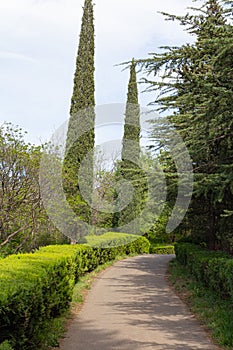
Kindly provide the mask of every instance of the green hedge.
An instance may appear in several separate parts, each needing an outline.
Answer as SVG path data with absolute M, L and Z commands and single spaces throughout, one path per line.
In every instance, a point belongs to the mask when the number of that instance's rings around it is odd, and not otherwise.
M 150 254 L 175 254 L 174 246 L 155 246 L 151 245 L 150 248 Z
M 224 252 L 220 252 L 210 251 L 197 245 L 192 244 L 188 243 L 175 243 L 175 251 L 177 260 L 183 265 L 187 266 L 187 267 L 191 273 L 197 280 L 202 282 L 206 287 L 213 290 L 218 293 L 219 296 L 225 298 L 230 298 L 233 302 L 233 258 Z
M 114 247 L 105 249 L 97 246 L 94 248 L 88 245 L 73 245 L 49 246 L 41 248 L 34 254 L 24 254 L 12 255 L 4 259 L 0 259 L 0 343 L 7 340 L 12 344 L 14 349 L 38 349 L 39 345 L 38 341 L 38 336 L 45 320 L 58 316 L 63 310 L 67 309 L 71 300 L 74 285 L 80 276 L 94 269 L 100 264 L 113 259 L 119 254 L 140 253 L 148 253 L 150 244 L 144 237 L 140 237 L 133 241 L 121 246 L 122 240 L 127 239 L 122 236 L 114 239 Z M 103 244 L 104 235 L 100 238 Z M 119 246 L 117 246 L 116 240 L 118 240 Z
M 124 233 L 114 232 L 109 232 L 99 235 L 93 235 L 85 236 L 82 243 L 87 243 L 88 245 L 101 247 L 112 246 L 117 246 L 121 245 L 121 246 L 136 240 L 137 238 L 141 237 L 141 236 Z

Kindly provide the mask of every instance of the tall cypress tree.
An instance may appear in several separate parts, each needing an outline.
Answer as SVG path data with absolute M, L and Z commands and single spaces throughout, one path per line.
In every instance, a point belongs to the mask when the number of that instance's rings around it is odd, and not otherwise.
M 76 69 L 74 79 L 74 84 L 73 93 L 71 101 L 70 116 L 66 144 L 66 153 L 64 163 L 64 178 L 63 183 L 68 202 L 79 217 L 84 221 L 89 222 L 91 213 L 90 206 L 93 188 L 93 155 L 95 134 L 94 133 L 95 114 L 94 109 L 95 104 L 94 61 L 95 48 L 94 37 L 94 24 L 93 5 L 92 0 L 85 0 L 83 11 L 83 15 L 79 45 L 76 63 Z M 82 192 L 80 185 L 80 165 L 86 159 L 88 159 L 82 172 Z
M 127 167 L 129 161 L 133 162 L 138 163 L 140 155 L 140 109 L 138 101 L 138 93 L 136 71 L 135 62 L 133 58 L 130 70 L 130 78 L 128 86 L 128 90 L 127 99 L 125 119 L 124 131 L 122 153 L 122 166 Z M 133 141 L 131 148 L 130 146 L 129 140 Z
M 130 78 L 128 86 L 127 102 L 126 107 L 124 131 L 122 146 L 122 152 L 121 156 L 122 160 L 119 162 L 118 173 L 118 180 L 125 180 L 133 185 L 134 193 L 131 202 L 122 210 L 115 215 L 113 223 L 119 227 L 129 223 L 129 232 L 134 233 L 138 233 L 140 220 L 139 221 L 142 203 L 142 183 L 143 175 L 139 165 L 140 155 L 140 107 L 138 101 L 138 93 L 135 61 L 133 59 L 131 64 L 130 73 Z M 125 198 L 130 198 L 132 191 L 132 187 L 128 189 L 129 193 L 123 193 Z M 134 225 L 130 224 L 133 220 L 137 220 Z

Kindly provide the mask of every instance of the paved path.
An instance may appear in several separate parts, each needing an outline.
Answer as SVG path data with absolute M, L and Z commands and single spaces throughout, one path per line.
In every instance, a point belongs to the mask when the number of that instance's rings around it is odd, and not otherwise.
M 209 340 L 206 333 L 181 301 L 171 290 L 166 282 L 165 275 L 168 262 L 174 256 L 145 255 L 118 262 L 101 274 L 96 280 L 77 319 L 73 321 L 67 333 L 66 338 L 62 341 L 60 349 L 65 350 L 170 350 L 214 350 L 218 349 Z

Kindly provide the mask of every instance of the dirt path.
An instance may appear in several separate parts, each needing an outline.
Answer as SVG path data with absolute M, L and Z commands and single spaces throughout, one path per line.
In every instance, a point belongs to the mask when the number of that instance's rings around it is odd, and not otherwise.
M 164 255 L 145 255 L 118 262 L 99 276 L 95 282 L 77 319 L 73 321 L 61 345 L 60 350 L 146 350 L 214 350 L 218 348 L 213 345 L 204 331 L 185 306 L 169 287 L 166 281 L 165 276 L 168 262 L 174 256 Z

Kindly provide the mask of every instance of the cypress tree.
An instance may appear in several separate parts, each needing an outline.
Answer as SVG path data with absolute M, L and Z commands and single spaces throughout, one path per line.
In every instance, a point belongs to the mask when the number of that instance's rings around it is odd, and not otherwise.
M 95 104 L 94 61 L 95 48 L 94 37 L 94 20 L 92 0 L 85 0 L 83 11 L 81 30 L 75 71 L 73 93 L 71 101 L 70 116 L 67 135 L 66 146 L 66 152 L 63 171 L 64 176 L 63 183 L 68 202 L 79 218 L 89 223 L 91 213 L 90 206 L 92 198 L 93 186 L 93 154 L 95 137 L 94 133 L 95 113 L 94 108 Z M 81 163 L 87 158 L 84 171 L 82 169 L 82 176 L 81 181 L 79 175 Z M 82 181 L 82 192 L 79 182 Z
M 139 162 L 140 160 L 140 107 L 138 101 L 138 93 L 135 61 L 133 59 L 131 64 L 130 73 L 130 78 L 128 86 L 127 102 L 126 107 L 124 131 L 122 146 L 121 160 L 118 167 L 118 180 L 124 179 L 132 184 L 134 192 L 131 202 L 120 212 L 116 213 L 114 220 L 114 225 L 118 227 L 129 224 L 129 232 L 134 233 L 139 233 L 140 214 L 142 205 L 142 184 L 143 174 L 140 168 Z M 128 189 L 129 193 L 123 193 L 124 197 L 129 199 L 132 194 L 132 187 Z M 131 225 L 130 223 L 136 219 L 135 224 Z
M 136 68 L 134 58 L 131 63 L 130 74 L 130 78 L 128 86 L 127 100 L 126 109 L 125 119 L 124 132 L 122 147 L 122 166 L 127 167 L 127 163 L 130 161 L 137 164 L 139 162 L 140 154 L 140 109 L 138 99 L 138 93 L 136 72 Z M 133 141 L 132 147 L 130 147 L 129 140 Z

